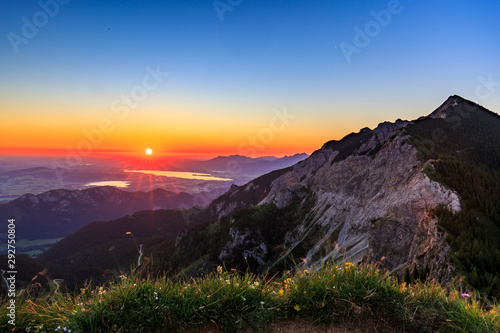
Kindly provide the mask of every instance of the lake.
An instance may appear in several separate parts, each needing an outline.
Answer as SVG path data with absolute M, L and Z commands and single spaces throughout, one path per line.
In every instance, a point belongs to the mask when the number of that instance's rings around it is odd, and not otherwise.
M 129 186 L 130 184 L 130 182 L 126 181 L 99 181 L 97 182 L 93 182 L 83 185 L 86 186 L 112 186 L 120 188 L 125 188 Z
M 234 179 L 227 178 L 215 177 L 209 174 L 201 173 L 186 172 L 178 171 L 169 171 L 147 170 L 124 170 L 124 172 L 132 172 L 148 174 L 159 176 L 179 178 L 185 179 L 198 180 L 202 180 L 225 181 L 231 181 Z

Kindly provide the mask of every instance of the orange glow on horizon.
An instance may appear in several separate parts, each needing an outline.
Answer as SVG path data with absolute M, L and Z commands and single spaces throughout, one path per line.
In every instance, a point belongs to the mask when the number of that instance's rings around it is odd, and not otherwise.
M 217 145 L 202 147 L 191 145 L 187 145 L 183 147 L 167 149 L 155 149 L 154 151 L 150 148 L 143 150 L 127 149 L 129 150 L 117 149 L 95 149 L 88 151 L 75 149 L 68 146 L 71 149 L 31 147 L 0 147 L 0 156 L 49 156 L 60 157 L 71 156 L 90 157 L 114 157 L 125 156 L 134 157 L 144 156 L 149 159 L 153 156 L 169 157 L 200 158 L 206 157 L 209 158 L 219 156 L 238 155 L 242 155 L 250 157 L 273 156 L 281 157 L 287 155 L 293 155 L 299 153 L 305 153 L 310 154 L 321 147 L 324 142 L 320 144 L 312 145 L 303 144 L 292 146 L 274 146 L 264 147 L 248 145 L 241 146 Z M 151 149 L 151 153 L 147 152 Z

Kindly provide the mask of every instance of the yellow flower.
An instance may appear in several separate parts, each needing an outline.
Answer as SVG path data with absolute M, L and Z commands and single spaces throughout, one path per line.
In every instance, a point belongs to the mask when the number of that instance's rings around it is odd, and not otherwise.
M 278 292 L 280 296 L 282 296 L 284 292 L 284 290 L 282 289 L 280 289 L 279 292 Z
M 303 272 L 305 274 L 309 274 L 309 272 L 306 268 Z
M 294 308 L 296 311 L 300 311 L 301 310 L 299 306 L 300 305 L 295 305 Z
M 222 266 L 219 265 L 217 268 L 217 272 L 218 274 L 222 274 Z
M 289 289 L 294 282 L 291 278 L 287 278 L 285 281 L 285 288 L 288 289 Z

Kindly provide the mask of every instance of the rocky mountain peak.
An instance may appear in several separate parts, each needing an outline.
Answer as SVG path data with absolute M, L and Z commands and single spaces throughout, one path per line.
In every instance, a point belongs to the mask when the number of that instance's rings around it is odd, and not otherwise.
M 431 118 L 435 118 L 433 119 L 440 118 L 446 118 L 447 114 L 447 112 L 450 106 L 454 106 L 458 105 L 458 103 L 464 100 L 464 99 L 457 95 L 452 95 L 454 96 L 451 96 L 440 106 L 427 117 Z

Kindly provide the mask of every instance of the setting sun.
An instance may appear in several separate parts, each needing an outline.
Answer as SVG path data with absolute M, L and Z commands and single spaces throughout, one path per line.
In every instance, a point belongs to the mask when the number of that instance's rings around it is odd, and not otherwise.
M 147 155 L 151 155 L 153 151 L 151 151 L 153 150 L 149 148 L 148 149 L 147 148 L 145 152 Z

